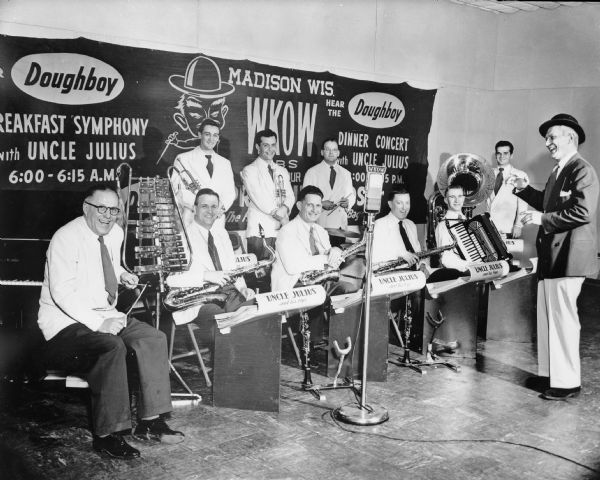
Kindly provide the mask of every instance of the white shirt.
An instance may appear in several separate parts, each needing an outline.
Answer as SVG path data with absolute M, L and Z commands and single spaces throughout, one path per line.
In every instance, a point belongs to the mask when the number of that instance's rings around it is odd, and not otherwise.
M 499 168 L 503 168 L 503 182 L 496 195 L 493 192 L 487 200 L 487 207 L 492 221 L 500 233 L 511 234 L 514 227 L 522 227 L 521 214 L 527 210 L 527 202 L 512 194 L 513 186 L 506 183 L 509 178 L 514 175 L 523 178 L 528 178 L 527 174 L 523 171 L 515 168 L 509 164 L 503 167 L 497 167 L 493 169 L 496 176 L 499 174 Z
M 402 255 L 406 254 L 407 250 L 402 239 L 399 228 L 399 219 L 390 212 L 389 214 L 376 220 L 374 224 L 373 249 L 372 259 L 374 263 L 395 260 Z M 410 220 L 404 219 L 403 224 L 412 247 L 415 252 L 421 252 L 416 225 Z
M 192 150 L 178 155 L 174 162 L 174 166 L 177 170 L 182 171 L 184 166 L 201 188 L 209 188 L 218 193 L 220 200 L 226 211 L 230 208 L 236 196 L 233 173 L 230 161 L 213 151 L 204 151 L 199 146 Z M 172 175 L 173 188 L 176 201 L 182 212 L 186 225 L 193 222 L 194 203 L 196 194 L 185 187 L 180 174 L 174 171 Z M 213 176 L 208 175 L 207 166 L 208 161 L 205 155 L 210 155 L 213 166 Z M 225 226 L 225 214 L 217 220 L 217 225 Z M 183 173 L 184 181 L 189 182 L 188 176 Z
M 187 231 L 192 249 L 192 260 L 189 270 L 170 274 L 165 281 L 170 288 L 180 288 L 199 287 L 204 283 L 205 272 L 216 270 L 208 250 L 208 236 L 209 230 L 195 222 L 188 226 Z M 236 268 L 235 255 L 229 235 L 224 228 L 216 224 L 210 229 L 223 271 L 230 271 Z M 201 307 L 199 305 L 186 309 L 173 312 L 173 317 L 176 324 L 188 323 L 196 318 Z M 246 287 L 245 280 L 241 277 L 236 280 L 235 286 L 239 289 Z
M 265 237 L 276 237 L 281 224 L 271 216 L 271 212 L 280 207 L 282 200 L 276 197 L 276 183 L 282 182 L 285 195 L 282 203 L 287 206 L 289 214 L 294 204 L 295 198 L 287 169 L 278 165 L 274 162 L 270 163 L 274 172 L 274 181 L 269 172 L 267 162 L 259 157 L 255 161 L 245 167 L 241 172 L 241 177 L 250 200 L 247 216 L 247 224 L 246 237 L 259 236 L 259 224 L 263 226 Z
M 337 163 L 333 166 L 336 176 L 333 188 L 330 185 L 329 179 L 331 172 L 331 168 L 329 164 L 323 160 L 318 164 L 308 169 L 305 175 L 302 187 L 309 185 L 317 186 L 324 193 L 323 200 L 328 200 L 337 203 L 343 198 L 348 198 L 348 209 L 352 208 L 356 200 L 356 194 L 352 184 L 352 178 L 350 172 Z M 348 223 L 348 217 L 344 208 L 338 207 L 333 210 L 328 211 L 324 209 L 317 222 L 325 228 L 336 228 L 347 229 Z
M 38 316 L 38 323 L 45 339 L 49 340 L 66 327 L 78 322 L 83 324 L 96 332 L 107 316 L 101 313 L 110 307 L 105 286 L 100 246 L 97 235 L 89 228 L 83 215 L 64 225 L 54 234 L 48 248 Z M 117 280 L 125 270 L 120 264 L 120 250 L 123 239 L 123 231 L 116 223 L 109 233 L 104 236 L 104 242 L 111 257 Z
M 436 245 L 438 248 L 443 246 L 450 245 L 455 242 L 445 223 L 446 219 L 451 220 L 451 225 L 453 220 L 465 220 L 465 216 L 460 213 L 448 210 L 445 216 L 438 224 L 435 231 L 436 241 Z M 469 262 L 461 258 L 459 254 L 453 249 L 442 252 L 440 258 L 441 263 L 444 267 L 456 269 L 462 271 L 466 271 L 469 264 Z
M 307 271 L 324 269 L 327 262 L 327 254 L 331 248 L 328 233 L 319 225 L 306 223 L 299 215 L 279 230 L 276 243 L 276 259 L 271 270 L 271 286 L 273 291 L 286 290 L 294 287 L 301 273 Z M 310 233 L 311 225 L 314 230 L 314 235 L 319 255 L 312 255 L 310 244 Z

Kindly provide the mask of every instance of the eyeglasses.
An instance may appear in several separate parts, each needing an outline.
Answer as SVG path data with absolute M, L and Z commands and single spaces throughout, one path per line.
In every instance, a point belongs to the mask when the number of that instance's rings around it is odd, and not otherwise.
M 96 205 L 86 201 L 83 202 L 87 204 L 94 207 L 98 210 L 98 213 L 102 215 L 109 211 L 111 216 L 116 216 L 121 212 L 120 208 L 114 207 L 109 207 L 101 205 Z

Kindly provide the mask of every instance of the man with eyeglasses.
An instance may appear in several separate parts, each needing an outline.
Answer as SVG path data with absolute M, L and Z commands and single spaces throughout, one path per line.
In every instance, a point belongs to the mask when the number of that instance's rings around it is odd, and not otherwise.
M 537 313 L 538 376 L 528 379 L 527 387 L 543 391 L 542 398 L 549 400 L 565 400 L 579 394 L 581 387 L 581 370 L 579 352 L 580 330 L 577 302 L 585 277 L 596 277 L 598 272 L 597 250 L 597 209 L 600 190 L 596 171 L 578 152 L 579 145 L 585 141 L 585 131 L 573 116 L 562 113 L 541 124 L 539 131 L 554 163 L 554 167 L 543 191 L 539 191 L 531 187 L 527 179 L 516 177 L 510 179 L 515 195 L 524 200 L 536 210 L 526 210 L 522 216 L 523 223 L 539 225 L 536 243 L 538 256 L 537 271 L 538 278 Z
M 509 238 L 520 238 L 522 230 L 522 222 L 521 215 L 527 208 L 527 203 L 512 194 L 512 186 L 507 183 L 508 179 L 513 176 L 527 178 L 527 174 L 523 171 L 518 169 L 512 165 L 513 160 L 514 146 L 510 141 L 505 140 L 501 140 L 495 144 L 495 157 L 498 166 L 494 168 L 495 178 L 494 191 L 487 200 L 487 206 L 492 221 L 502 236 Z
M 120 252 L 124 232 L 115 222 L 120 212 L 118 195 L 113 187 L 99 184 L 93 186 L 87 191 L 83 205 L 83 215 L 62 226 L 53 236 L 48 249 L 38 317 L 38 323 L 46 340 L 45 355 L 48 366 L 81 376 L 88 382 L 90 388 L 93 431 L 93 449 L 116 458 L 128 459 L 139 457 L 141 453 L 116 433 L 132 428 L 129 397 L 127 362 L 128 353 L 133 353 L 140 386 L 137 409 L 139 419 L 133 433 L 135 438 L 175 444 L 183 440 L 183 434 L 170 429 L 161 416 L 171 410 L 169 369 L 166 338 L 163 333 L 116 310 L 119 283 L 130 290 L 138 285 L 138 277 L 120 266 Z
M 352 208 L 356 199 L 356 194 L 352 184 L 352 178 L 350 172 L 339 165 L 339 147 L 336 138 L 326 138 L 322 145 L 321 154 L 323 158 L 321 162 L 307 170 L 304 177 L 303 186 L 313 185 L 319 188 L 323 193 L 322 207 L 324 211 L 318 220 L 318 224 L 325 228 L 341 229 L 346 230 L 348 226 L 348 210 Z
M 200 140 L 200 145 L 190 151 L 178 155 L 174 162 L 174 171 L 172 175 L 173 187 L 177 204 L 183 212 L 184 221 L 186 225 L 193 222 L 194 212 L 194 203 L 197 191 L 201 188 L 210 188 L 218 193 L 221 201 L 216 224 L 224 228 L 225 224 L 224 213 L 231 207 L 236 196 L 233 173 L 230 161 L 214 151 L 220 139 L 220 127 L 218 122 L 207 118 L 200 125 L 198 129 Z

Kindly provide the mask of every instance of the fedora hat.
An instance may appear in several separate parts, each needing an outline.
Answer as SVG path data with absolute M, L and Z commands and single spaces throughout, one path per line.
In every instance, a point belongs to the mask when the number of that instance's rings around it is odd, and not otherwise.
M 229 83 L 222 81 L 219 68 L 213 60 L 207 57 L 200 56 L 193 59 L 187 66 L 185 75 L 171 75 L 168 82 L 176 89 L 182 92 L 208 99 L 223 97 L 232 93 L 236 88 Z
M 545 122 L 540 125 L 539 130 L 541 136 L 545 137 L 548 129 L 554 126 L 559 125 L 566 126 L 571 128 L 578 134 L 579 138 L 579 144 L 583 144 L 585 140 L 585 133 L 583 129 L 578 122 L 574 117 L 568 114 L 564 113 L 559 113 L 553 117 L 549 120 Z

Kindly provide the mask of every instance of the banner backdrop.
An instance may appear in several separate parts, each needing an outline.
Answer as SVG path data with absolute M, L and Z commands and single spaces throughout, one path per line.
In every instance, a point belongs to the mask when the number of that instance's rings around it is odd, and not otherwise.
M 27 198 L 42 198 L 29 192 L 45 192 L 44 199 L 53 199 L 47 193 L 80 192 L 92 181 L 116 181 L 115 168 L 124 161 L 130 164 L 136 176 L 165 176 L 176 155 L 199 145 L 197 126 L 207 117 L 222 123 L 218 153 L 231 160 L 239 196 L 227 215 L 227 229 L 244 229 L 247 198 L 243 193 L 238 172 L 255 158 L 254 134 L 261 129 L 270 128 L 279 134 L 276 160 L 288 168 L 294 188 L 300 187 L 305 170 L 321 160 L 321 142 L 328 137 L 337 137 L 340 148 L 340 163 L 351 171 L 358 201 L 350 215 L 350 224 L 356 224 L 364 203 L 365 164 L 371 162 L 387 167 L 385 190 L 399 182 L 405 182 L 411 191 L 413 205 L 410 217 L 419 224 L 425 222 L 426 208 L 424 193 L 427 170 L 427 142 L 436 90 L 420 90 L 405 84 L 388 84 L 352 79 L 325 72 L 314 72 L 275 67 L 253 62 L 120 46 L 83 39 L 56 40 L 0 36 L 0 190 Z M 57 227 L 66 222 L 69 218 L 57 219 Z

